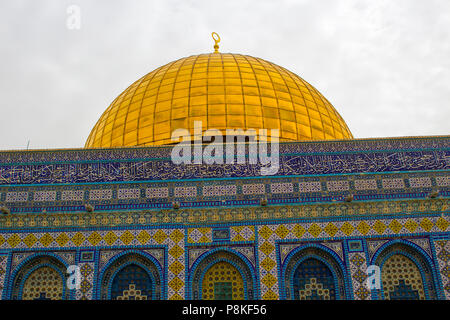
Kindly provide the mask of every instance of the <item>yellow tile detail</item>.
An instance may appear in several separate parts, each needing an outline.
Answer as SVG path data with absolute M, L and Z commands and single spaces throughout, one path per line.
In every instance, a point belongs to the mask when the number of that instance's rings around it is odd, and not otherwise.
M 277 283 L 277 278 L 271 274 L 266 274 L 262 279 L 262 283 L 265 285 L 269 288 L 270 288 Z
M 314 223 L 309 227 L 308 232 L 314 237 L 318 237 L 321 232 L 322 232 L 322 228 L 316 224 Z
M 167 234 L 163 231 L 161 230 L 157 230 L 153 236 L 153 239 L 159 244 L 163 243 L 167 238 Z
M 236 242 L 241 241 L 245 241 L 245 240 L 240 234 L 236 234 L 235 237 L 230 241 Z
M 50 236 L 50 234 L 46 233 L 39 239 L 41 240 L 39 240 L 41 244 L 45 247 L 49 246 L 53 241 L 54 240 L 53 237 Z
M 341 227 L 342 228 L 340 228 L 343 233 L 348 236 L 352 234 L 355 229 L 349 222 L 345 222 Z
M 324 230 L 330 237 L 332 237 L 337 233 L 339 229 L 332 223 L 328 223 L 326 227 L 325 226 Z
M 173 294 L 170 298 L 169 296 L 169 300 L 183 300 L 183 297 L 180 295 L 176 293 L 177 294 Z
M 424 218 L 420 223 L 421 226 L 424 230 L 428 232 L 433 228 L 433 224 L 428 218 Z
M 207 243 L 211 242 L 211 239 L 210 238 L 206 236 L 202 236 L 199 240 L 198 242 L 201 243 Z
M 261 252 L 262 252 L 266 255 L 268 255 L 273 252 L 274 248 L 274 246 L 268 242 L 266 240 L 259 248 Z
M 79 232 L 77 232 L 72 238 L 72 243 L 76 245 L 77 246 L 79 246 L 84 242 L 85 238 L 83 234 Z
M 302 238 L 304 234 L 306 231 L 304 227 L 298 224 L 296 225 L 292 228 L 292 233 L 296 236 L 294 237 L 301 238 Z
M 264 226 L 260 228 L 258 233 L 260 237 L 266 240 L 272 235 L 273 231 L 267 226 Z
M 289 230 L 283 225 L 280 225 L 275 231 L 275 232 L 278 236 L 278 237 L 282 239 L 287 238 L 285 237 L 289 234 Z
M 180 256 L 184 254 L 184 250 L 180 246 L 176 245 L 169 250 L 169 254 L 176 259 Z
M 180 279 L 181 278 L 175 277 L 168 283 L 169 287 L 176 291 L 177 291 L 183 287 L 184 286 L 184 282 Z
M 174 261 L 169 267 L 169 270 L 176 275 L 177 275 L 184 270 L 184 265 L 178 261 Z
M 30 234 L 26 236 L 23 240 L 23 241 L 28 248 L 30 248 L 35 244 L 38 239 L 33 235 L 35 234 Z
M 364 221 L 363 221 L 358 224 L 357 229 L 362 235 L 366 235 L 370 230 L 370 226 Z
M 14 248 L 21 242 L 21 238 L 16 234 L 14 234 L 8 238 L 7 243 L 13 248 Z
M 263 295 L 263 299 L 266 300 L 277 300 L 279 298 L 277 294 L 271 290 L 269 290 Z
M 129 245 L 134 239 L 134 235 L 132 233 L 127 230 L 120 236 L 120 240 L 126 245 Z
M 377 233 L 378 234 L 380 235 L 384 233 L 385 229 L 387 228 L 385 224 L 384 223 L 380 221 L 376 221 L 373 226 L 373 228 Z
M 436 226 L 442 231 L 446 231 L 449 225 L 449 222 L 443 218 L 439 218 L 436 223 Z
M 110 231 L 105 235 L 104 240 L 108 245 L 111 245 L 115 243 L 118 238 L 118 237 L 114 232 Z
M 414 220 L 408 220 L 404 225 L 404 226 L 408 231 L 413 232 L 417 229 L 418 225 Z
M 276 264 L 276 262 L 272 259 L 268 257 L 266 257 L 261 263 L 261 267 L 262 267 L 267 271 L 271 271 Z
M 61 232 L 55 239 L 57 243 L 60 247 L 65 246 L 70 239 L 65 232 Z
M 97 232 L 93 232 L 87 239 L 89 243 L 90 243 L 95 246 L 96 245 L 102 240 L 102 238 Z
M 393 232 L 397 234 L 398 233 L 400 232 L 403 227 L 401 223 L 400 224 L 397 220 L 393 220 L 389 225 L 389 227 Z
M 151 238 L 149 234 L 145 229 L 138 234 L 137 239 L 143 245 L 148 243 Z
M 179 230 L 174 230 L 170 235 L 170 239 L 176 243 L 177 243 L 183 239 L 184 237 L 184 233 Z

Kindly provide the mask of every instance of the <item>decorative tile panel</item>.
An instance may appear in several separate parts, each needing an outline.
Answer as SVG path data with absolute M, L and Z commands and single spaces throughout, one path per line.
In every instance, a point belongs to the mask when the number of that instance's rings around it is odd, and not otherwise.
M 237 189 L 236 185 L 209 185 L 203 187 L 203 196 L 225 196 L 236 195 L 237 191 Z
M 61 194 L 61 200 L 64 201 L 80 201 L 84 199 L 84 191 L 82 190 L 71 190 L 69 191 L 63 191 Z
M 319 192 L 323 189 L 322 188 L 320 181 L 312 181 L 310 182 L 299 182 L 299 192 Z
M 92 200 L 110 200 L 112 197 L 112 190 L 110 189 L 98 189 L 96 190 L 90 190 L 89 195 L 89 199 Z
M 191 187 L 176 187 L 174 190 L 174 196 L 177 197 L 193 197 L 197 196 L 197 187 L 193 186 Z
M 397 178 L 395 179 L 382 179 L 382 184 L 383 188 L 388 189 L 400 189 L 405 188 L 404 181 L 405 180 Z
M 244 195 L 255 194 L 264 194 L 265 192 L 265 185 L 263 184 L 243 184 L 242 187 L 242 192 Z
M 444 294 L 446 299 L 450 301 L 450 240 L 439 240 L 435 242 L 436 254 L 438 261 L 438 265 L 440 273 Z
M 28 201 L 28 192 L 8 192 L 6 195 L 6 202 L 24 202 Z
M 56 200 L 56 191 L 40 191 L 34 193 L 34 201 L 47 201 L 47 202 Z
M 282 193 L 292 193 L 293 191 L 293 184 L 291 183 L 272 183 L 270 186 L 270 188 L 271 192 L 275 194 Z
M 169 189 L 167 188 L 162 187 L 160 188 L 147 188 L 145 193 L 147 198 L 167 198 L 169 194 Z
M 136 188 L 128 189 L 123 189 L 121 188 L 117 190 L 117 198 L 120 199 L 136 199 L 140 197 L 140 189 Z
M 424 188 L 432 187 L 431 177 L 419 177 L 417 178 L 409 178 L 409 183 L 412 188 L 421 188 L 426 187 Z
M 354 181 L 355 189 L 358 190 L 377 190 L 377 183 L 375 179 L 357 179 Z

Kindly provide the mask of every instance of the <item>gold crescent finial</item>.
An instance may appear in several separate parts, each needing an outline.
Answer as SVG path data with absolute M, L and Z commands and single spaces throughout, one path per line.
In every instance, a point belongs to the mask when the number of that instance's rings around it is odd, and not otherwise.
M 220 42 L 220 37 L 216 32 L 212 32 L 212 37 L 215 42 L 214 49 L 215 51 L 213 52 L 217 53 L 220 52 L 218 51 L 219 47 L 218 43 Z

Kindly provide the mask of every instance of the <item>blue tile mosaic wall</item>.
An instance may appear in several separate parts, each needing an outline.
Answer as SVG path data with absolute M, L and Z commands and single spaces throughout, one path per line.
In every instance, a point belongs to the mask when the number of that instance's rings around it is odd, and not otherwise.
M 46 299 L 53 292 L 61 292 L 61 299 L 188 299 L 201 298 L 203 275 L 217 262 L 227 262 L 240 272 L 244 285 L 244 297 L 258 299 L 372 299 L 397 298 L 450 299 L 450 198 L 450 137 L 410 138 L 288 143 L 280 144 L 281 168 L 278 176 L 260 177 L 258 166 L 234 165 L 227 167 L 173 167 L 169 159 L 171 149 L 167 147 L 15 152 L 0 152 L 0 207 L 9 213 L 0 215 L 0 299 L 19 299 L 29 287 L 28 277 L 43 264 L 58 271 L 62 280 L 38 288 Z M 79 288 L 62 290 L 54 283 L 66 283 L 65 268 L 72 265 L 79 267 L 81 282 Z M 382 281 L 380 290 L 367 288 L 368 267 L 372 265 L 380 266 Z M 404 276 L 404 271 L 390 268 L 390 258 L 404 260 L 415 273 L 415 284 Z M 386 281 L 389 270 L 395 270 L 397 284 Z M 179 202 L 179 209 L 173 208 L 173 202 Z M 268 199 L 263 206 L 261 198 Z

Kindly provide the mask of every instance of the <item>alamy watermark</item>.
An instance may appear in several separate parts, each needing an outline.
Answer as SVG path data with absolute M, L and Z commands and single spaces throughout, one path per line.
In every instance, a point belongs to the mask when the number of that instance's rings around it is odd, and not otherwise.
M 66 284 L 68 289 L 71 290 L 79 290 L 81 286 L 81 276 L 80 267 L 77 265 L 72 265 L 68 266 L 66 271 L 69 275 L 67 279 L 67 283 Z
M 381 271 L 379 266 L 375 265 L 371 265 L 367 268 L 366 272 L 367 276 L 368 276 L 366 280 L 366 286 L 370 291 L 375 290 L 380 290 L 381 288 Z
M 71 5 L 67 7 L 66 12 L 67 13 L 66 26 L 69 30 L 77 30 L 81 29 L 81 8 L 77 5 Z
M 202 121 L 194 121 L 194 140 L 191 144 L 191 134 L 189 130 L 181 128 L 173 131 L 171 138 L 172 142 L 177 143 L 172 149 L 171 158 L 174 164 L 246 164 L 261 164 L 260 175 L 275 175 L 279 169 L 279 129 L 271 129 L 270 132 L 266 129 L 259 129 L 258 131 L 254 129 L 226 129 L 224 132 L 217 129 L 210 129 L 203 131 Z M 268 146 L 268 139 L 270 136 L 270 153 Z

